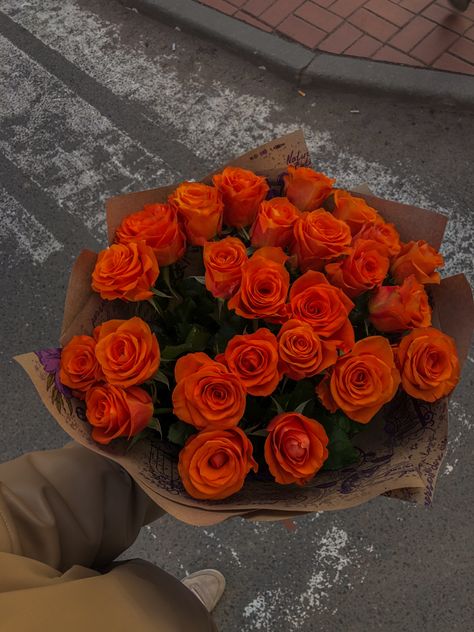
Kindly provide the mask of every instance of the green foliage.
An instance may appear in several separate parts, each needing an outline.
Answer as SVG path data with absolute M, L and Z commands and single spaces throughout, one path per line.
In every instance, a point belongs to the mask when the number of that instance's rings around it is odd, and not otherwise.
M 177 420 L 171 424 L 168 430 L 168 440 L 182 447 L 190 436 L 196 432 L 194 427 L 181 421 Z
M 358 460 L 359 453 L 352 443 L 351 439 L 359 430 L 359 425 L 351 420 L 340 411 L 332 414 L 325 411 L 319 413 L 317 419 L 324 426 L 329 439 L 328 450 L 329 454 L 328 458 L 324 464 L 323 470 L 337 470 L 348 466 L 354 463 Z

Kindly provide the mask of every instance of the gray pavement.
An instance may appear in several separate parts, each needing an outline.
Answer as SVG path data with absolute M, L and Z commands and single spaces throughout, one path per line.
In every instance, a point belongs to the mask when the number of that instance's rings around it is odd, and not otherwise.
M 80 248 L 105 246 L 103 199 L 114 193 L 163 185 L 181 178 L 196 178 L 238 153 L 302 125 L 316 165 L 347 187 L 367 180 L 378 195 L 438 210 L 451 217 L 443 249 L 447 258 L 446 275 L 464 270 L 473 281 L 473 111 L 358 94 L 312 88 L 302 97 L 292 85 L 208 43 L 141 16 L 110 0 L 0 0 L 0 246 L 2 263 L 0 316 L 1 320 L 1 461 L 31 450 L 61 446 L 67 438 L 43 408 L 28 380 L 11 359 L 14 354 L 56 344 L 69 268 Z M 167 517 L 145 529 L 128 555 L 145 557 L 178 576 L 202 567 L 216 566 L 226 574 L 229 588 L 215 615 L 219 627 L 226 632 L 413 631 L 452 632 L 472 629 L 473 526 L 474 521 L 473 406 L 474 358 L 472 354 L 451 404 L 450 444 L 430 510 L 382 498 L 343 513 L 314 515 L 296 520 L 292 531 L 277 523 L 249 523 L 237 519 L 206 530 L 187 526 Z

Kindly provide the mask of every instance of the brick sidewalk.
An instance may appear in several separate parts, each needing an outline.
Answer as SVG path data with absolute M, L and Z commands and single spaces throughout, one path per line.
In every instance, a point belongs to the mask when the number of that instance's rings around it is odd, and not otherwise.
M 341 55 L 346 55 L 411 66 L 426 67 L 474 75 L 474 1 L 466 12 L 460 13 L 453 10 L 447 0 L 194 0 L 252 25 L 267 32 L 275 32 L 310 49 Z

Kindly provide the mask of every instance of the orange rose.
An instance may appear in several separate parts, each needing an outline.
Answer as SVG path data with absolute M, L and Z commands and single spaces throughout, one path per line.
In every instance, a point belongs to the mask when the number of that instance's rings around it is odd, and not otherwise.
M 235 311 L 239 316 L 251 319 L 267 319 L 277 322 L 286 316 L 286 300 L 288 292 L 290 277 L 284 266 L 287 257 L 281 248 L 272 247 L 258 249 L 242 268 L 242 280 L 239 290 L 229 301 L 228 308 Z
M 278 385 L 280 377 L 278 370 L 278 345 L 276 337 L 267 328 L 260 328 L 254 333 L 234 336 L 229 342 L 224 353 L 225 364 L 240 380 L 249 394 L 257 396 L 270 396 Z
M 265 459 L 271 472 L 277 483 L 282 484 L 295 483 L 299 485 L 303 485 L 312 479 L 322 466 L 328 457 L 328 438 L 323 426 L 317 421 L 295 412 L 288 412 L 276 416 L 270 423 L 268 427 L 269 434 L 266 439 L 264 449 Z
M 156 203 L 145 205 L 143 209 L 124 218 L 116 232 L 115 239 L 118 243 L 128 244 L 133 241 L 143 241 L 154 250 L 159 266 L 167 266 L 174 263 L 183 256 L 186 246 L 185 236 L 178 221 L 176 210 L 167 204 Z
M 354 244 L 352 253 L 341 261 L 326 265 L 325 270 L 331 283 L 341 288 L 351 299 L 382 284 L 387 275 L 389 267 L 388 253 L 386 247 L 375 241 L 371 240 L 357 239 Z
M 157 339 L 146 322 L 137 316 L 127 320 L 110 320 L 95 328 L 94 336 L 97 341 L 96 350 L 96 356 L 100 364 L 106 380 L 111 384 L 125 388 L 134 385 L 143 383 L 155 375 L 158 370 L 160 362 L 160 351 Z
M 159 274 L 159 267 L 153 250 L 143 242 L 134 242 L 127 244 L 114 244 L 99 253 L 92 277 L 92 289 L 100 294 L 101 298 L 108 300 L 120 299 L 130 301 L 140 301 L 149 299 L 153 294 L 150 289 L 154 286 Z
M 330 195 L 335 180 L 331 179 L 325 175 L 307 167 L 294 167 L 290 165 L 288 168 L 288 174 L 284 176 L 285 188 L 285 194 L 290 201 L 301 211 L 312 211 L 321 207 L 322 202 Z
M 368 303 L 369 319 L 378 331 L 385 332 L 397 332 L 418 327 L 428 327 L 431 323 L 431 310 L 426 292 L 423 286 L 417 282 L 413 275 L 406 279 L 401 286 L 383 286 L 378 288 L 370 298 Z
M 215 187 L 196 182 L 184 182 L 170 195 L 169 202 L 178 212 L 184 223 L 187 238 L 192 245 L 202 245 L 219 233 L 222 227 L 223 209 L 223 203 L 221 195 Z
M 260 206 L 254 223 L 250 231 L 251 243 L 253 247 L 274 246 L 278 246 L 285 249 L 289 245 L 293 238 L 293 227 L 299 215 L 298 209 L 285 197 L 275 197 L 270 200 L 263 201 Z
M 338 355 L 335 343 L 322 340 L 309 324 L 295 319 L 291 319 L 282 326 L 278 335 L 278 346 L 280 361 L 280 371 L 292 379 L 297 381 L 306 378 L 312 377 L 336 362 Z
M 401 283 L 404 279 L 413 274 L 419 282 L 423 284 L 440 284 L 440 274 L 434 270 L 444 265 L 444 257 L 426 242 L 421 240 L 419 241 L 413 241 L 403 244 L 400 252 L 393 262 L 391 268 L 391 274 L 397 283 Z
M 372 336 L 358 341 L 349 353 L 339 358 L 331 372 L 317 387 L 316 391 L 324 406 L 334 413 L 339 408 L 350 418 L 360 423 L 368 423 L 380 409 L 386 403 L 394 397 L 400 383 L 400 375 L 395 365 L 393 351 L 387 339 L 380 336 Z
M 203 257 L 205 268 L 205 278 L 206 288 L 211 292 L 214 297 L 219 298 L 228 299 L 234 294 L 236 289 L 240 284 L 242 273 L 242 268 L 247 261 L 247 254 L 245 246 L 240 239 L 233 237 L 227 237 L 219 241 L 213 242 L 208 242 L 204 243 Z
M 304 214 L 296 222 L 294 228 L 294 242 L 291 253 L 296 254 L 299 268 L 303 271 L 310 269 L 317 270 L 322 270 L 325 263 L 342 255 L 348 255 L 351 251 L 351 243 L 352 239 L 350 229 L 346 223 L 337 219 L 330 213 L 321 209 Z
M 244 387 L 237 376 L 229 371 L 225 365 L 213 360 L 202 352 L 188 354 L 178 359 L 175 366 L 175 378 L 177 383 L 172 396 L 174 414 L 183 421 L 194 426 L 199 429 L 212 428 L 226 429 L 237 425 L 243 416 L 246 403 L 246 392 Z
M 373 224 L 381 221 L 381 218 L 375 209 L 369 206 L 364 199 L 353 196 L 346 191 L 340 190 L 336 190 L 334 194 L 334 204 L 333 215 L 337 218 L 346 222 L 349 226 L 353 235 L 355 235 L 361 229 L 364 224 Z
M 314 271 L 308 271 L 294 282 L 290 290 L 290 307 L 293 318 L 308 323 L 321 339 L 334 341 L 340 348 L 349 349 L 354 343 L 354 333 L 352 325 L 347 317 L 354 306 L 353 302 L 338 288 L 331 285 L 322 273 Z
M 376 241 L 386 247 L 390 256 L 397 256 L 401 249 L 400 238 L 398 232 L 393 224 L 382 221 L 383 220 L 373 223 L 363 224 L 359 232 L 355 235 L 354 239 L 363 239 Z
M 460 367 L 454 339 L 433 327 L 415 329 L 401 339 L 397 352 L 397 361 L 400 368 L 403 389 L 414 398 L 426 401 L 433 402 L 449 394 L 458 383 L 460 376 Z
M 119 437 L 125 437 L 129 439 L 142 431 L 149 423 L 153 415 L 154 408 L 152 399 L 144 389 L 135 386 L 125 389 L 108 384 L 100 384 L 88 389 L 86 396 L 86 415 L 89 422 L 93 427 L 92 434 L 93 440 L 104 445 Z
M 222 172 L 213 176 L 213 182 L 222 195 L 224 203 L 224 223 L 229 226 L 239 228 L 250 225 L 254 222 L 260 204 L 265 198 L 269 190 L 269 187 L 264 177 L 258 176 L 251 171 L 236 167 L 226 167 Z
M 178 471 L 187 493 L 194 498 L 217 500 L 224 499 L 238 492 L 243 486 L 246 477 L 250 470 L 258 471 L 258 466 L 253 457 L 253 446 L 243 431 L 238 427 L 225 430 L 209 430 L 203 431 L 189 438 L 179 455 Z
M 95 354 L 96 341 L 91 336 L 74 336 L 62 350 L 61 357 L 59 378 L 61 383 L 67 386 L 73 390 L 82 391 L 86 391 L 96 382 L 103 378 L 101 369 Z

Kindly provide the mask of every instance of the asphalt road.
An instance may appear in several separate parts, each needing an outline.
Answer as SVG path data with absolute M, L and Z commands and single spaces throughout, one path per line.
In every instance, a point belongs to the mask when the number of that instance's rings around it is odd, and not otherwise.
M 5 460 L 30 450 L 61 446 L 67 438 L 43 408 L 26 376 L 11 359 L 14 354 L 56 344 L 69 268 L 82 247 L 97 249 L 105 245 L 103 199 L 111 194 L 167 184 L 180 179 L 197 178 L 232 156 L 297 127 L 304 127 L 315 164 L 348 187 L 366 180 L 377 194 L 444 212 L 451 217 L 443 249 L 447 259 L 446 274 L 464 271 L 473 279 L 473 112 L 448 110 L 433 103 L 420 104 L 314 89 L 301 96 L 293 86 L 203 41 L 145 18 L 111 0 L 0 0 L 0 130 L 1 368 L 0 392 L 1 422 L 0 459 Z M 456 632 L 471 629 L 474 614 L 472 602 L 474 497 L 473 426 L 473 354 L 465 367 L 463 380 L 452 399 L 449 448 L 430 510 L 382 498 L 339 514 L 319 514 L 296 520 L 292 531 L 277 523 L 248 523 L 237 519 L 207 530 L 190 527 L 167 517 L 145 529 L 130 554 L 143 556 L 179 576 L 203 567 L 216 566 L 226 574 L 229 588 L 215 615 L 220 629 L 227 632 L 406 631 Z

